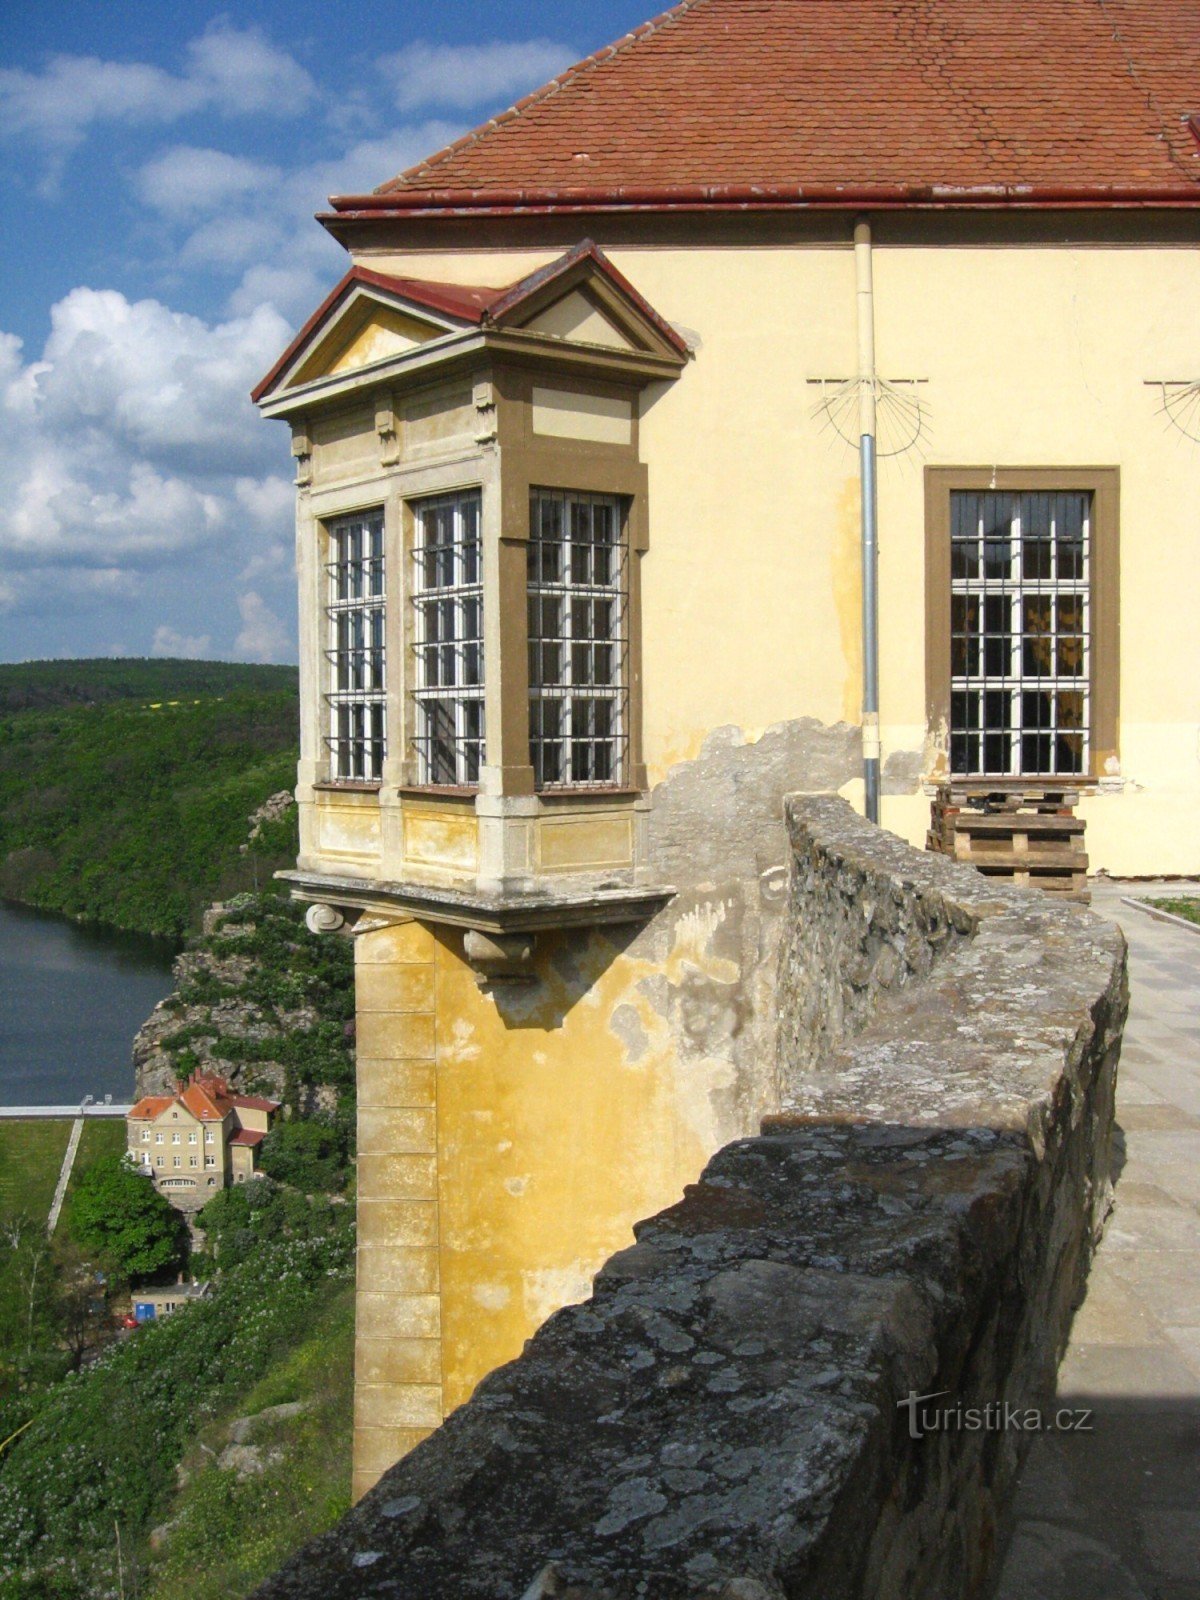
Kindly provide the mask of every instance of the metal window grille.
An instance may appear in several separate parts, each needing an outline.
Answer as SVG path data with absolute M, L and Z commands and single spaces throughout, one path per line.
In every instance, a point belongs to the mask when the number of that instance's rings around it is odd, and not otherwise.
M 481 496 L 474 490 L 425 500 L 415 504 L 414 576 L 411 595 L 415 613 L 414 734 L 419 782 L 426 785 L 469 787 L 478 785 L 485 741 Z
M 628 653 L 627 544 L 624 534 L 624 506 L 618 497 L 537 489 L 531 494 L 531 533 L 528 549 L 528 615 L 531 759 L 538 788 L 619 786 L 628 780 Z
M 958 775 L 1078 776 L 1088 772 L 1090 713 L 1090 558 L 1093 495 L 1083 491 L 1014 493 L 953 491 L 951 495 L 951 770 Z
M 340 780 L 376 781 L 381 779 L 386 751 L 386 708 L 384 520 L 382 510 L 338 519 L 329 524 L 328 598 L 329 728 L 327 739 L 331 760 L 331 777 Z

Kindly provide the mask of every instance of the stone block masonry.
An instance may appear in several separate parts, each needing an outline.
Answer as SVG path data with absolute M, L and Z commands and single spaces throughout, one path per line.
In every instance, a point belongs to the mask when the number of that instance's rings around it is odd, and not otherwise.
M 354 1497 L 359 1498 L 391 1463 L 427 1436 L 442 1420 L 442 1391 L 437 1174 L 436 1170 L 435 937 L 417 922 L 374 925 L 364 921 L 355 935 L 358 1105 L 358 1232 L 355 1375 Z
M 795 864 L 778 1000 L 780 1108 L 760 1134 L 721 1149 L 682 1201 L 637 1228 L 637 1244 L 609 1260 L 586 1303 L 564 1309 L 386 1477 L 334 1531 L 305 1549 L 259 1591 L 259 1599 L 564 1600 L 953 1600 L 982 1593 L 1003 1532 L 1011 1486 L 1029 1434 L 1010 1427 L 910 1427 L 913 1391 L 952 1414 L 1010 1405 L 1026 1415 L 1046 1403 L 1108 1201 L 1113 1090 L 1127 996 L 1122 935 L 1086 912 L 992 885 L 950 862 L 920 855 L 858 820 L 844 803 L 823 797 L 788 804 Z

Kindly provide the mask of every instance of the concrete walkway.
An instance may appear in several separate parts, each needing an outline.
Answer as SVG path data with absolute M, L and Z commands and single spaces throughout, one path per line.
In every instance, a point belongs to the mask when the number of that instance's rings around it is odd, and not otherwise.
M 1091 1271 L 1086 1301 L 1077 1314 L 1059 1380 L 1060 1405 L 1093 1407 L 1091 1432 L 1043 1434 L 1033 1443 L 1018 1493 L 1016 1525 L 995 1600 L 1200 1600 L 1200 936 L 1121 904 L 1122 895 L 1148 896 L 1200 892 L 1200 884 L 1151 886 L 1101 882 L 1093 887 L 1093 909 L 1121 924 L 1130 945 L 1131 1010 L 1119 1070 L 1117 1104 L 1119 1174 L 1114 1211 Z

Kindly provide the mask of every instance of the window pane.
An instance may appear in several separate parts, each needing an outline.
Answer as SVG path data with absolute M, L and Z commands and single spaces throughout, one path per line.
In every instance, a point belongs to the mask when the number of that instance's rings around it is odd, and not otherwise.
M 1018 494 L 956 490 L 951 496 L 951 768 L 956 774 L 1083 773 L 1087 762 L 1089 596 L 1087 586 L 1091 501 L 1089 493 L 1043 491 Z M 960 691 L 982 673 L 983 698 Z M 1055 688 L 1063 680 L 1071 689 Z
M 414 655 L 414 743 L 419 783 L 442 786 L 473 786 L 478 783 L 485 745 L 484 706 L 485 663 L 483 631 L 481 500 L 478 490 L 418 502 L 414 505 L 413 596 L 415 636 Z
M 328 525 L 329 576 L 328 593 L 329 724 L 330 770 L 335 779 L 379 780 L 386 755 L 385 586 L 384 524 L 381 511 L 338 519 Z

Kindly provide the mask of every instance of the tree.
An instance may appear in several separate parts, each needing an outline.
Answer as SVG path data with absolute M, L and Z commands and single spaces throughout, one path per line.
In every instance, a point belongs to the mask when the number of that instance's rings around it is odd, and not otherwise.
M 123 1277 L 137 1279 L 180 1264 L 185 1254 L 186 1238 L 182 1218 L 158 1191 L 148 1177 L 140 1175 L 124 1157 L 113 1156 L 95 1163 L 80 1180 L 71 1204 L 71 1231 L 85 1250 L 93 1253 Z

